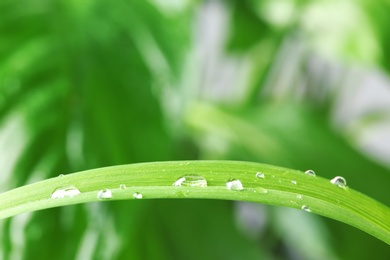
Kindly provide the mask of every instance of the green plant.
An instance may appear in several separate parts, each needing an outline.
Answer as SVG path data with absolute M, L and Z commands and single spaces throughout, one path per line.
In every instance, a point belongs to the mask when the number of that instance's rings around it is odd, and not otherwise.
M 140 1 L 1 0 L 0 5 L 0 126 L 0 196 L 8 196 L 26 185 L 61 181 L 58 175 L 114 165 L 132 168 L 142 162 L 190 160 L 195 162 L 205 160 L 259 162 L 298 170 L 313 169 L 321 177 L 311 178 L 300 173 L 301 181 L 296 184 L 312 182 L 343 195 L 357 190 L 388 206 L 390 201 L 387 191 L 390 182 L 388 136 L 389 87 L 386 79 L 389 69 L 388 0 L 360 1 L 240 1 Z M 348 225 L 299 210 L 224 200 L 148 200 L 145 192 L 142 200 L 111 201 L 107 203 L 86 203 L 21 214 L 0 221 L 0 258 L 8 259 L 181 259 L 390 259 L 388 244 Z M 57 200 L 49 199 L 51 191 L 44 185 L 41 195 L 51 203 L 65 203 L 83 198 L 85 189 L 80 186 L 81 196 Z M 351 188 L 339 190 L 328 182 L 335 176 L 344 176 Z M 221 179 L 221 195 L 244 196 L 247 191 L 229 193 Z M 168 191 L 180 188 L 171 186 L 177 175 L 166 181 Z M 82 176 L 65 174 L 65 179 L 82 181 Z M 91 190 L 90 197 L 95 199 L 101 185 Z M 282 182 L 280 188 L 289 189 L 295 184 Z M 253 172 L 243 187 L 251 186 Z M 272 198 L 271 192 L 264 195 L 264 199 Z M 8 200 L 1 207 L 17 202 Z M 206 176 L 212 191 L 211 176 Z M 133 197 L 129 183 L 127 192 Z M 375 217 L 368 222 L 379 221 Z
M 25 212 L 59 206 L 103 200 L 116 200 L 148 198 L 152 199 L 173 198 L 224 199 L 258 202 L 275 205 L 292 207 L 332 218 L 354 226 L 390 244 L 390 229 L 389 208 L 347 187 L 344 179 L 329 181 L 315 176 L 314 171 L 301 172 L 278 167 L 255 163 L 223 161 L 180 161 L 175 162 L 145 163 L 96 169 L 54 178 L 19 188 L 0 195 L 0 218 L 8 217 Z

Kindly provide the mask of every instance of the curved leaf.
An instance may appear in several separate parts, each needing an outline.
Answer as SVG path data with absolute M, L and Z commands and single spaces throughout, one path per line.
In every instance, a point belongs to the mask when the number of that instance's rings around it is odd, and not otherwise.
M 178 161 L 134 164 L 95 169 L 50 179 L 15 189 L 0 195 L 0 218 L 4 218 L 25 212 L 59 206 L 103 200 L 109 200 L 171 198 L 190 198 L 236 200 L 258 202 L 301 209 L 338 220 L 358 228 L 390 244 L 390 209 L 384 205 L 348 187 L 342 187 L 331 183 L 325 179 L 289 169 L 257 163 L 230 161 Z M 81 193 L 70 193 L 69 198 L 51 198 L 53 191 L 71 186 L 76 187 Z M 243 187 L 233 185 L 230 189 L 228 182 L 235 180 L 241 181 Z M 207 185 L 202 181 L 196 177 L 206 178 Z M 108 189 L 107 196 L 98 196 Z M 174 185 L 177 180 L 181 181 L 180 185 Z

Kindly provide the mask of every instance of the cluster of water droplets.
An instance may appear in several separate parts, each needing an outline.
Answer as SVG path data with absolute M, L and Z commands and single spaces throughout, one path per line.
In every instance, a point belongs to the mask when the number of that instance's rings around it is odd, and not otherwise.
M 208 184 L 206 179 L 202 176 L 196 175 L 190 175 L 186 176 L 183 176 L 177 179 L 172 185 L 178 187 L 207 187 Z M 51 195 L 51 198 L 55 199 L 70 198 L 74 197 L 81 194 L 80 190 L 74 186 L 69 185 L 67 186 L 62 186 L 54 190 Z M 237 179 L 231 179 L 226 182 L 226 188 L 233 191 L 241 191 L 245 189 L 241 181 Z M 346 188 L 347 184 L 345 178 L 337 176 L 329 181 L 330 183 L 338 187 L 342 188 Z M 112 191 L 109 189 L 102 189 L 97 192 L 97 199 L 112 199 Z M 259 171 L 255 173 L 255 177 L 259 179 L 265 179 L 265 174 Z M 133 192 L 133 199 L 142 199 L 143 195 L 138 192 Z M 310 205 L 302 205 L 301 209 L 307 212 L 311 212 Z M 316 173 L 312 170 L 307 170 L 304 174 L 316 177 Z M 119 187 L 122 190 L 126 190 L 127 188 L 125 184 L 120 184 Z M 266 189 L 260 188 L 262 189 L 260 193 L 265 193 L 269 192 Z M 296 197 L 297 199 L 302 200 L 302 195 L 298 194 Z M 297 185 L 297 181 L 293 180 L 290 182 L 294 185 Z M 62 177 L 65 175 L 61 174 L 57 177 Z M 253 189 L 255 193 L 258 190 Z
M 340 188 L 345 188 L 347 187 L 347 183 L 345 179 L 346 178 L 344 178 L 340 176 L 337 176 L 330 180 L 330 183 L 334 185 L 335 185 Z M 316 176 L 315 172 L 312 170 L 308 170 L 304 172 L 306 173 L 305 174 L 312 176 Z M 308 205 L 304 205 L 300 208 L 303 210 L 309 212 L 311 212 L 311 210 L 309 206 Z M 297 197 L 298 199 L 302 199 L 302 195 L 298 194 Z M 292 181 L 294 185 L 296 182 Z

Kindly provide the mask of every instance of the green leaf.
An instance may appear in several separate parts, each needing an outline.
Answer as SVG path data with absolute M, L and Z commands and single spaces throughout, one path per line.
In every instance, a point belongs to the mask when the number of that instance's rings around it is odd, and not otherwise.
M 358 228 L 390 244 L 390 208 L 348 187 L 341 187 L 333 184 L 323 178 L 309 175 L 302 172 L 279 167 L 255 163 L 231 161 L 179 161 L 175 162 L 162 162 L 134 164 L 102 168 L 61 176 L 11 190 L 0 195 L 0 219 L 26 212 L 60 206 L 103 200 L 116 200 L 137 199 L 136 194 L 142 194 L 143 199 L 170 198 L 189 198 L 235 200 L 257 202 L 300 209 L 338 220 Z M 59 189 L 63 189 L 70 186 L 77 187 L 81 194 L 63 198 L 51 198 L 53 192 Z M 240 180 L 243 186 L 243 190 L 239 185 L 229 189 L 227 181 Z M 99 198 L 99 193 L 106 188 L 110 190 L 110 196 Z M 202 187 L 206 183 L 197 181 L 195 176 L 206 178 L 208 187 Z M 179 186 L 173 184 L 180 179 L 184 183 Z M 258 178 L 258 173 L 265 175 Z M 123 184 L 128 188 L 121 188 Z
M 232 51 L 240 52 L 245 51 L 253 47 L 257 44 L 263 39 L 267 38 L 268 34 L 270 34 L 270 29 L 267 23 L 260 17 L 256 13 L 254 9 L 251 4 L 246 1 L 233 1 L 232 5 L 233 5 L 232 11 L 231 26 L 230 25 L 231 30 L 227 44 L 227 50 Z

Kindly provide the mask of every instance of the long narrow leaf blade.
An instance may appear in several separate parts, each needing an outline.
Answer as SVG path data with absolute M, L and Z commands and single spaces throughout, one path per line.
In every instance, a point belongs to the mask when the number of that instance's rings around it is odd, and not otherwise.
M 323 178 L 306 174 L 300 171 L 258 163 L 231 161 L 173 161 L 171 162 L 159 162 L 124 165 L 89 170 L 57 177 L 14 189 L 10 191 L 0 194 L 0 219 L 31 211 L 86 202 L 115 200 L 138 199 L 183 198 L 214 199 L 248 201 L 301 209 L 337 220 L 358 228 L 390 244 L 390 208 L 348 187 L 340 187 Z

